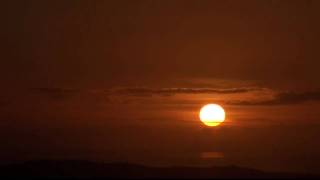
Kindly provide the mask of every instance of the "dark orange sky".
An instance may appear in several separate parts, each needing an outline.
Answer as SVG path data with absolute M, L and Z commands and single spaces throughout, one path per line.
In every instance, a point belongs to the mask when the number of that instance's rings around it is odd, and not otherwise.
M 320 26 L 318 22 L 320 15 L 320 0 L 296 1 L 269 1 L 185 0 L 94 1 L 90 0 L 50 1 L 33 0 L 25 1 L 10 0 L 1 2 L 0 10 L 1 30 L 1 57 L 0 76 L 1 84 L 0 105 L 1 163 L 34 159 L 88 159 L 108 161 L 125 161 L 155 165 L 228 165 L 232 164 L 262 169 L 307 172 L 319 172 L 320 150 L 318 143 L 320 136 L 320 92 L 319 55 Z M 199 120 L 198 113 L 201 107 L 209 103 L 218 103 L 226 109 L 226 122 L 216 128 L 207 128 Z M 210 152 L 216 152 L 220 157 L 210 158 Z

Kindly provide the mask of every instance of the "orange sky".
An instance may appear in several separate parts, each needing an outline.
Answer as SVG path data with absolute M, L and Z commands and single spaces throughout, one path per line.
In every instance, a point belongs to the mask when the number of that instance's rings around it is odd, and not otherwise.
M 319 172 L 320 160 L 318 142 L 320 135 L 319 106 L 320 96 L 319 59 L 320 1 L 315 0 L 305 1 L 285 0 L 281 1 L 181 0 L 148 1 L 144 0 L 96 1 L 83 0 L 57 1 L 30 0 L 22 2 L 6 1 L 0 6 L 0 18 L 3 26 L 0 30 L 1 50 L 0 80 L 2 84 L 0 91 L 0 123 L 1 145 L 0 163 L 33 159 L 68 158 L 110 161 L 125 161 L 155 165 L 170 165 L 174 164 L 195 165 L 233 164 L 268 170 Z M 226 109 L 226 121 L 219 127 L 212 129 L 205 127 L 199 120 L 198 113 L 201 107 L 209 103 L 218 103 Z

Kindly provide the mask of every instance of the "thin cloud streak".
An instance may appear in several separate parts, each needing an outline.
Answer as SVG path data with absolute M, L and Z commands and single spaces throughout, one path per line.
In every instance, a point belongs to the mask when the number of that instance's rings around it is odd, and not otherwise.
M 262 106 L 285 105 L 295 104 L 302 103 L 309 101 L 320 101 L 320 91 L 312 91 L 308 92 L 282 92 L 275 95 L 273 99 L 269 100 L 259 101 L 241 101 L 227 102 L 227 104 L 234 105 L 253 105 Z
M 125 87 L 123 88 L 116 88 L 92 90 L 83 90 L 68 88 L 31 88 L 32 91 L 36 93 L 51 94 L 71 94 L 78 93 L 82 91 L 84 92 L 95 93 L 100 93 L 112 95 L 160 95 L 169 96 L 177 94 L 223 94 L 244 93 L 254 91 L 259 91 L 264 90 L 264 88 L 252 87 L 229 88 L 158 88 L 136 87 Z
M 117 89 L 112 92 L 113 94 L 126 95 L 160 95 L 169 96 L 177 94 L 225 94 L 244 93 L 254 91 L 259 91 L 264 90 L 263 88 L 251 87 L 230 88 L 226 89 L 220 88 L 222 89 L 214 88 L 149 88 L 140 87 L 136 88 L 123 88 Z
M 31 88 L 31 92 L 37 94 L 41 94 L 46 95 L 54 99 L 64 99 L 72 96 L 80 92 L 80 90 L 71 88 L 60 88 L 52 87 L 54 88 L 48 87 L 43 87 L 39 88 Z

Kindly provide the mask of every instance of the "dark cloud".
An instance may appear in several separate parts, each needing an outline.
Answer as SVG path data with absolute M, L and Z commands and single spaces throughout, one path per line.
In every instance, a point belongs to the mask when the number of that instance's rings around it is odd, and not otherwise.
M 225 89 L 207 88 L 149 88 L 139 87 L 137 88 L 126 88 L 116 89 L 116 90 L 112 92 L 116 94 L 127 95 L 138 95 L 136 96 L 145 95 L 161 95 L 168 96 L 178 94 L 224 94 L 243 93 L 252 91 L 256 91 L 263 90 L 263 88 L 250 87 L 232 88 Z
M 33 91 L 35 91 L 43 93 L 72 93 L 77 92 L 80 90 L 68 88 L 32 88 Z
M 56 99 L 65 99 L 73 96 L 81 92 L 93 97 L 98 98 L 104 97 L 106 100 L 106 102 L 111 102 L 112 97 L 125 95 L 129 96 L 144 97 L 151 97 L 155 95 L 164 96 L 172 96 L 178 94 L 234 94 L 243 93 L 266 90 L 265 88 L 253 87 L 226 88 L 160 88 L 138 87 L 124 87 L 122 88 L 115 88 L 92 90 L 84 90 L 68 88 L 32 88 L 32 91 L 35 93 L 47 95 L 51 98 Z M 282 92 L 276 93 L 272 99 L 264 100 L 254 100 L 232 101 L 226 102 L 227 104 L 234 105 L 280 105 L 295 104 L 302 103 L 308 101 L 320 101 L 320 91 L 296 92 L 291 91 Z
M 40 88 L 31 88 L 31 91 L 34 93 L 47 95 L 52 98 L 55 99 L 64 99 L 70 97 L 79 92 L 81 91 L 77 89 L 65 88 L 54 88 L 42 87 Z
M 178 94 L 227 94 L 244 93 L 254 91 L 259 91 L 264 90 L 263 88 L 251 87 L 229 88 L 159 88 L 137 87 L 126 87 L 118 88 L 96 89 L 91 89 L 87 90 L 83 89 L 82 90 L 78 89 L 68 88 L 57 88 L 43 87 L 41 88 L 32 88 L 31 91 L 32 93 L 44 95 L 50 98 L 60 100 L 66 99 L 78 94 L 84 93 L 89 96 L 96 99 L 99 98 L 107 99 L 106 103 L 107 102 L 111 102 L 112 97 L 127 95 L 127 96 L 144 97 L 151 97 L 155 95 L 162 96 L 172 96 Z
M 269 100 L 261 101 L 246 101 L 230 102 L 227 104 L 238 105 L 280 105 L 295 104 L 302 103 L 308 101 L 320 101 L 320 91 L 312 91 L 308 92 L 282 92 L 275 95 L 273 99 Z

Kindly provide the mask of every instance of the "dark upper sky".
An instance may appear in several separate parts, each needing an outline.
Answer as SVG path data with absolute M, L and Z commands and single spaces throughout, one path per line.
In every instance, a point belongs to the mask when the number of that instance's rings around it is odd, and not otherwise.
M 77 1 L 64 2 L 56 1 L 13 1 L 3 2 L 1 6 L 2 28 L 2 59 L 6 59 L 5 63 L 1 66 L 3 75 L 1 80 L 11 85 L 18 86 L 63 86 L 92 87 L 127 86 L 128 83 L 139 86 L 147 84 L 154 85 L 163 84 L 173 86 L 166 81 L 174 79 L 179 83 L 179 78 L 197 78 L 243 80 L 254 80 L 270 86 L 296 88 L 297 85 L 309 88 L 319 88 L 319 80 L 317 72 L 319 53 L 319 25 L 318 20 L 320 15 L 319 11 L 320 3 L 316 1 L 137 1 Z
M 85 0 L 54 1 L 30 0 L 26 1 L 8 0 L 0 4 L 1 36 L 1 54 L 0 79 L 2 84 L 0 98 L 1 134 L 3 153 L 0 157 L 4 162 L 24 159 L 62 157 L 86 158 L 140 162 L 155 164 L 194 164 L 209 163 L 236 164 L 268 169 L 272 168 L 299 171 L 319 171 L 319 163 L 310 159 L 320 160 L 320 149 L 316 147 L 320 129 L 319 122 L 320 80 L 319 75 L 320 1 L 268 0 L 247 1 L 181 0 L 99 1 Z M 197 114 L 202 105 L 214 102 L 222 104 L 227 112 L 227 120 L 224 126 L 216 130 L 203 129 Z M 203 160 L 201 154 L 208 151 L 218 151 L 225 155 L 222 159 Z M 262 137 L 266 143 L 261 145 Z

